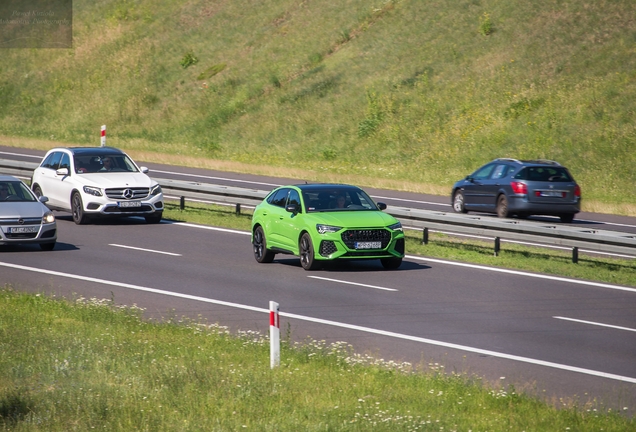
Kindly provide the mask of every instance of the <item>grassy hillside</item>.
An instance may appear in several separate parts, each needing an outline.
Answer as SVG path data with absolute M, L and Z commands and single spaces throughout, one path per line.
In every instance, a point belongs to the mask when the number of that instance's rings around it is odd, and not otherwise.
M 223 160 L 253 171 L 257 166 L 271 166 L 280 175 L 281 167 L 312 179 L 346 180 L 366 184 L 377 182 L 398 188 L 446 194 L 453 182 L 494 157 L 549 158 L 567 165 L 582 186 L 585 209 L 636 215 L 636 134 L 636 2 L 629 0 L 582 2 L 575 0 L 348 0 L 344 1 L 256 0 L 176 0 L 168 3 L 149 0 L 74 0 L 74 49 L 4 49 L 0 66 L 0 143 L 20 136 L 46 147 L 61 143 L 98 144 L 100 125 L 108 125 L 108 143 L 149 159 L 206 166 L 206 160 Z

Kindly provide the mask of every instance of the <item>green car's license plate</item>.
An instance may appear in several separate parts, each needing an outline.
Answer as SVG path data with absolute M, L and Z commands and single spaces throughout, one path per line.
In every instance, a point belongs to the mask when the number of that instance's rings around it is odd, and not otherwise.
M 379 249 L 383 246 L 381 246 L 381 242 L 377 241 L 378 242 L 373 241 L 375 242 L 355 242 L 354 245 L 355 249 Z

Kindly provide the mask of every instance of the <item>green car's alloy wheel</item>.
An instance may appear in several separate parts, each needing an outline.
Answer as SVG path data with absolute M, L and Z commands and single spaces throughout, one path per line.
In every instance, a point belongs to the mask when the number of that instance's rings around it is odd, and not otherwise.
M 257 262 L 262 263 L 271 263 L 273 260 L 275 255 L 272 251 L 268 250 L 264 233 L 262 227 L 258 226 L 255 230 L 253 236 L 253 245 L 254 255 Z
M 300 240 L 299 246 L 300 258 L 301 266 L 306 270 L 314 270 L 320 268 L 320 263 L 315 259 L 313 246 L 310 235 L 308 233 L 304 233 Z

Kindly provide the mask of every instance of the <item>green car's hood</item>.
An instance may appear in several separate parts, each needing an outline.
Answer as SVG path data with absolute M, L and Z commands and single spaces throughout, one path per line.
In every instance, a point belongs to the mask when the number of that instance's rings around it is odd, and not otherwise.
M 390 215 L 381 211 L 376 211 L 367 210 L 363 211 L 344 211 L 322 212 L 308 213 L 306 221 L 329 225 L 350 228 L 383 227 L 397 223 L 397 219 Z

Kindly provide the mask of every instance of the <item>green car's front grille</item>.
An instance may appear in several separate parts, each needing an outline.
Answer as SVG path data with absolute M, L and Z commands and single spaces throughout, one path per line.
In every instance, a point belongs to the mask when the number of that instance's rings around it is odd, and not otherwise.
M 350 230 L 344 231 L 341 235 L 342 240 L 348 249 L 355 249 L 355 242 L 366 242 L 377 241 L 381 242 L 381 250 L 387 247 L 391 240 L 391 233 L 385 229 L 370 229 L 368 230 Z

